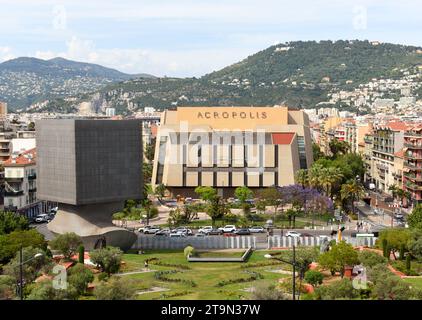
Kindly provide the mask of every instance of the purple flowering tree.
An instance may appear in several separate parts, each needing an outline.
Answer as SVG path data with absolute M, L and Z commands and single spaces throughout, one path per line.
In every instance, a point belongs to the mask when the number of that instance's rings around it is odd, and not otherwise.
M 294 184 L 294 185 L 283 186 L 278 188 L 282 201 L 284 205 L 291 204 L 293 208 L 292 210 L 289 210 L 289 216 L 293 216 L 293 228 L 295 224 L 295 215 L 301 211 L 305 213 L 305 215 L 312 215 L 312 226 L 314 227 L 315 214 L 317 215 L 333 211 L 333 203 L 331 199 L 321 193 L 316 189 Z

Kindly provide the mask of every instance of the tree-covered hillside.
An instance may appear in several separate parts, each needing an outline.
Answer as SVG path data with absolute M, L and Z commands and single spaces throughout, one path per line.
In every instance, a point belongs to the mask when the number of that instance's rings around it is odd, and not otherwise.
M 422 48 L 357 40 L 355 41 L 322 41 L 292 42 L 272 46 L 222 70 L 211 73 L 199 78 L 178 79 L 172 78 L 138 79 L 111 84 L 102 89 L 94 98 L 104 106 L 115 106 L 119 113 L 125 114 L 147 107 L 165 108 L 176 105 L 271 105 L 283 103 L 296 107 L 313 108 L 319 102 L 326 101 L 328 92 L 341 89 L 352 89 L 375 78 L 386 78 L 393 79 L 401 77 L 404 70 L 413 69 L 422 64 Z M 49 110 L 54 110 L 57 102 L 53 101 L 48 104 Z

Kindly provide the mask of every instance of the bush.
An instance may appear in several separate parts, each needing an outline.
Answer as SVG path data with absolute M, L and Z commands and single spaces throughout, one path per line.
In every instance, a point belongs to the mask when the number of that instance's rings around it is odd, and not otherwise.
M 132 284 L 131 280 L 123 277 L 116 277 L 114 276 L 110 278 L 108 282 L 101 282 L 94 290 L 94 294 L 97 300 L 130 300 L 134 298 L 136 293 L 136 288 Z
M 220 287 L 231 284 L 241 283 L 253 281 L 264 278 L 263 275 L 257 272 L 249 271 L 245 270 L 247 271 L 244 272 L 250 274 L 250 276 L 245 278 L 241 278 L 225 280 L 218 282 L 216 286 Z
M 166 271 L 161 271 L 155 272 L 154 276 L 157 280 L 169 282 L 178 282 L 186 284 L 191 286 L 192 287 L 196 287 L 197 285 L 194 281 L 190 280 L 187 280 L 179 278 L 170 278 L 166 276 L 168 275 L 177 273 L 182 271 L 176 270 L 168 270 Z
M 187 259 L 190 256 L 194 256 L 196 255 L 196 251 L 195 251 L 194 247 L 190 246 L 187 246 L 184 250 L 184 255 Z
M 67 289 L 55 289 L 51 280 L 46 280 L 34 285 L 30 293 L 27 298 L 27 300 L 76 300 L 78 297 L 78 293 L 76 289 L 72 285 L 68 285 Z
M 80 294 L 84 294 L 87 288 L 89 283 L 90 283 L 94 280 L 94 276 L 91 270 L 86 267 L 82 264 L 78 263 L 69 270 L 69 274 L 68 281 L 77 291 Z
M 322 284 L 324 277 L 322 273 L 318 271 L 310 270 L 305 273 L 305 281 L 314 286 L 315 287 L 316 287 L 321 284 Z
M 287 299 L 284 294 L 273 285 L 261 285 L 256 287 L 255 287 L 251 295 L 251 299 L 254 300 L 287 300 Z
M 101 272 L 98 276 L 98 280 L 101 281 L 107 281 L 109 277 L 107 273 L 102 272 L 102 274 Z
M 387 263 L 387 259 L 379 254 L 375 252 L 367 251 L 363 251 L 359 252 L 358 257 L 360 263 L 366 267 L 373 267 L 378 264 L 385 264 Z
M 359 295 L 359 291 L 353 288 L 352 281 L 349 279 L 345 278 L 340 280 L 333 282 L 329 285 L 321 286 L 315 289 L 315 298 L 318 300 L 327 300 L 348 299 L 356 299 Z
M 119 248 L 112 247 L 108 247 L 94 250 L 90 253 L 90 260 L 95 264 L 100 267 L 101 271 L 106 273 L 110 276 L 112 273 L 116 273 L 119 271 L 121 264 L 123 253 Z
M 82 239 L 76 234 L 72 232 L 73 233 L 66 233 L 59 235 L 54 239 L 49 242 L 50 245 L 53 250 L 57 250 L 61 252 L 66 259 L 70 259 L 76 252 L 80 245 L 82 245 Z

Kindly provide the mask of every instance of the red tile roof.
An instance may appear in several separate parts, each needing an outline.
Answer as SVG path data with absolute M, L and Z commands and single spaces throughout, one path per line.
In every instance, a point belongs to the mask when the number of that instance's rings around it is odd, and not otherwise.
M 404 151 L 402 148 L 401 150 L 393 154 L 397 157 L 402 158 L 404 157 Z
M 407 130 L 410 126 L 410 125 L 404 122 L 398 121 L 389 121 L 386 126 L 390 128 L 391 130 L 398 131 L 402 131 Z
M 292 141 L 295 134 L 296 133 L 272 133 L 272 138 L 273 144 L 282 145 L 290 145 Z
M 28 150 L 20 154 L 14 159 L 11 158 L 13 157 L 9 157 L 3 164 L 3 166 L 18 166 L 27 165 L 31 164 L 31 165 L 36 163 L 36 154 L 37 156 L 36 147 L 32 149 Z M 12 160 L 16 160 L 13 163 Z

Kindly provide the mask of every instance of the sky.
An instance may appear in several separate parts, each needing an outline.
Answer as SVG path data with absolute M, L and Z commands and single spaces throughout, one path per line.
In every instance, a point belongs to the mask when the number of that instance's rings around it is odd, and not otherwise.
M 22 56 L 27 56 L 48 59 L 58 56 L 74 60 L 99 64 L 128 73 L 148 73 L 158 76 L 170 76 L 183 77 L 200 76 L 239 61 L 274 44 L 298 40 L 312 40 L 365 39 L 386 42 L 422 46 L 422 6 L 419 0 L 253 0 L 70 0 L 0 0 L 0 62 Z

